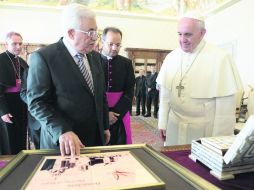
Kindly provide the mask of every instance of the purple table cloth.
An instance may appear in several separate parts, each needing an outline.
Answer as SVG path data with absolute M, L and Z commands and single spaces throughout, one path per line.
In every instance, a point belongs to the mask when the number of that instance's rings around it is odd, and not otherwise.
M 195 162 L 191 160 L 188 156 L 190 154 L 190 150 L 179 150 L 181 151 L 162 152 L 163 154 L 172 159 L 184 167 L 198 175 L 211 183 L 224 190 L 254 190 L 254 172 L 245 173 L 241 174 L 237 174 L 235 175 L 235 179 L 221 181 L 216 178 L 209 173 L 210 169 L 204 165 L 198 162 L 198 163 Z
M 0 169 L 2 169 L 8 162 L 9 161 L 0 161 Z

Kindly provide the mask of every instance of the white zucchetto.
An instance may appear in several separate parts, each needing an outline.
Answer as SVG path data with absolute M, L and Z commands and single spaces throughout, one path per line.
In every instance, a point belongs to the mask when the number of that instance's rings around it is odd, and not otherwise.
M 180 17 L 180 19 L 183 18 L 189 18 L 199 20 L 203 22 L 205 22 L 205 18 L 204 17 L 200 12 L 196 11 L 192 11 L 188 12 L 184 14 Z

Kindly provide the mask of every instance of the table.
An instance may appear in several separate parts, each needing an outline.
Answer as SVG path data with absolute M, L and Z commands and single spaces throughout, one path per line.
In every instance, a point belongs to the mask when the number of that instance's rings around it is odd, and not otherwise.
M 171 146 L 163 147 L 161 150 L 162 153 L 168 157 L 172 159 L 184 167 L 200 176 L 211 183 L 224 190 L 253 190 L 254 188 L 254 172 L 252 172 L 241 174 L 237 174 L 234 179 L 221 181 L 216 178 L 209 173 L 210 169 L 201 163 L 192 161 L 188 156 L 190 154 L 191 150 L 191 145 L 179 145 L 175 146 Z
M 138 161 L 139 159 L 143 165 L 150 171 L 158 177 L 158 183 L 156 187 L 152 187 L 146 186 L 142 189 L 160 189 L 164 187 L 158 188 L 161 180 L 165 185 L 165 189 L 166 190 L 174 190 L 178 189 L 185 190 L 208 189 L 216 190 L 220 189 L 215 186 L 177 163 L 171 159 L 167 159 L 167 157 L 161 153 L 160 153 L 148 145 L 142 144 L 134 144 L 132 145 L 104 146 L 98 147 L 87 147 L 81 150 L 81 154 L 100 153 L 109 153 L 121 151 L 127 151 L 131 152 Z M 22 188 L 30 178 L 32 178 L 34 172 L 39 165 L 44 156 L 51 156 L 60 155 L 59 150 L 24 150 L 14 157 L 5 168 L 0 171 L 0 189 L 7 189 L 18 190 Z
M 15 156 L 13 155 L 0 155 L 0 170 Z

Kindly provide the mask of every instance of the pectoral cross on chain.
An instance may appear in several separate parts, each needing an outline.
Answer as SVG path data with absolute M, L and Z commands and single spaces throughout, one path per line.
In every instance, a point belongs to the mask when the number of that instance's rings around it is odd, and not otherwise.
M 184 88 L 185 87 L 181 85 L 181 81 L 178 86 L 176 86 L 177 91 L 178 89 L 178 97 L 182 96 L 181 95 L 181 92 Z

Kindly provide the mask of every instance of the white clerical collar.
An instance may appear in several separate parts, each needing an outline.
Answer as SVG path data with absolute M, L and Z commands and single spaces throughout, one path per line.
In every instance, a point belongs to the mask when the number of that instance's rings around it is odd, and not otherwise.
M 108 56 L 103 53 L 101 54 L 107 58 L 107 60 L 112 60 L 112 57 Z

